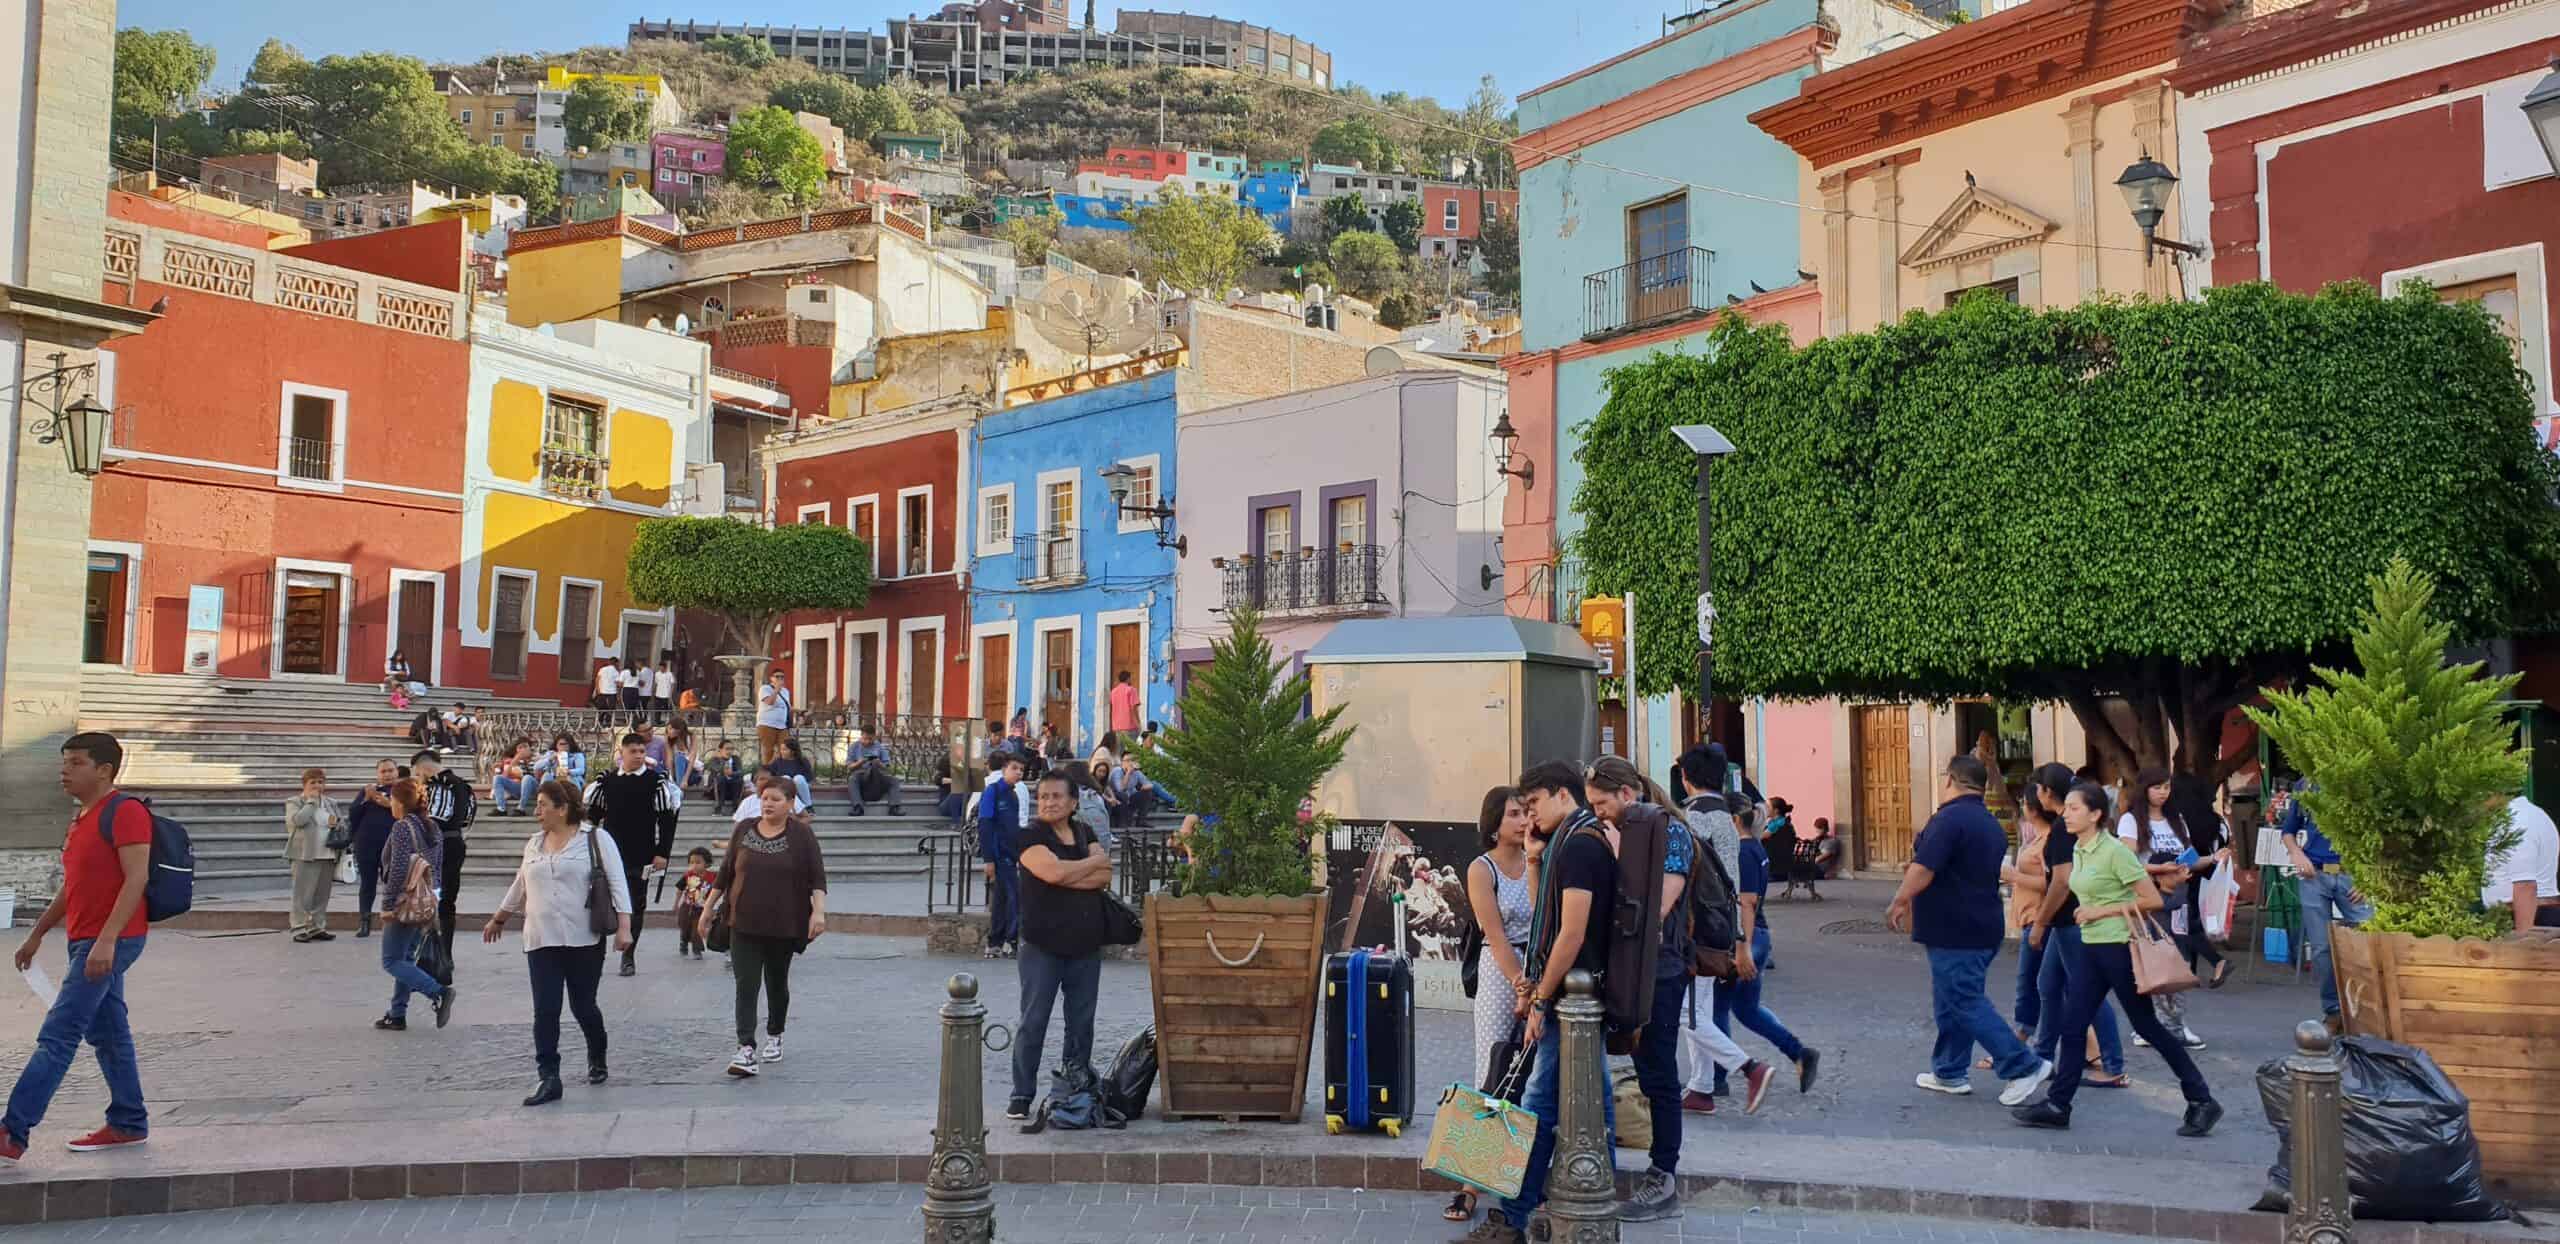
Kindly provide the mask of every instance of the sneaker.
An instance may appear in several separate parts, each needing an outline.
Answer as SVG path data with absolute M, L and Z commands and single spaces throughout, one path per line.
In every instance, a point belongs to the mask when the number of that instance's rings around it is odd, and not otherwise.
M 313 940 L 313 933 L 309 930 L 300 930 L 292 934 L 291 940 L 296 944 L 307 943 Z
M 1457 1244 L 1525 1244 L 1526 1238 L 1523 1232 L 1503 1219 L 1497 1210 L 1463 1236 L 1457 1238 Z
M 1010 1120 L 1027 1120 L 1029 1115 L 1031 1099 L 1026 1097 L 1015 1097 L 1010 1099 L 1005 1111 L 1005 1117 Z
M 1918 1087 L 1927 1090 L 1952 1095 L 1970 1095 L 1973 1089 L 1969 1081 L 1940 1079 L 1934 1072 L 1922 1072 L 1917 1077 L 1915 1082 Z
M 448 984 L 434 1000 L 434 1008 L 436 1027 L 440 1029 L 448 1026 L 453 1008 L 458 994 L 458 989 Z
M 385 1015 L 375 1021 L 373 1026 L 377 1029 L 392 1031 L 404 1031 L 406 1027 L 405 1016 Z
M 4 1164 L 14 1166 L 23 1160 L 26 1149 L 24 1144 L 4 1131 L 0 1131 L 0 1164 Z
M 2036 1068 L 2028 1074 L 2017 1079 L 2008 1081 L 2000 1095 L 2001 1104 L 2013 1107 L 2026 1103 L 2051 1076 L 2055 1068 L 2051 1061 L 2040 1059 Z
M 2191 1029 L 2182 1025 L 2179 1029 L 2177 1034 L 2187 1048 L 2195 1050 L 2206 1049 L 2206 1040 Z
M 728 1074 L 734 1077 L 752 1077 L 759 1074 L 755 1047 L 751 1045 L 741 1045 L 726 1069 Z
M 1746 1090 L 1744 1097 L 1745 1114 L 1754 1114 L 1760 1108 L 1773 1074 L 1773 1068 L 1764 1062 L 1753 1060 L 1742 1069 Z
M 111 1126 L 103 1126 L 94 1132 L 67 1142 L 67 1148 L 74 1152 L 94 1152 L 139 1146 L 145 1143 L 147 1139 L 145 1135 L 126 1132 Z
M 2223 1116 L 2224 1110 L 2216 1101 L 2208 1100 L 2190 1104 L 2186 1110 L 2183 1121 L 2177 1132 L 2180 1137 L 2197 1138 L 2206 1136 Z
M 2136 1034 L 2133 1039 L 2134 1045 L 2139 1048 L 2151 1048 L 2151 1043 L 2143 1036 Z
M 1693 1090 L 1684 1092 L 1681 1102 L 1681 1109 L 1685 1112 L 1711 1115 L 1715 1114 L 1715 1100 L 1711 1095 Z
M 2067 1130 L 2070 1125 L 2070 1114 L 2048 1100 L 2018 1106 L 2012 1110 L 2012 1117 L 2020 1126 L 2058 1130 Z
M 983 955 L 986 959 L 994 960 L 1002 957 L 1001 946 L 994 944 L 989 944 L 984 949 Z
M 1796 1063 L 1799 1076 L 1799 1093 L 1805 1093 L 1810 1091 L 1817 1079 L 1820 1060 L 1819 1051 L 1811 1048 L 1805 1048 Z
M 760 1063 L 777 1063 L 783 1059 L 783 1043 L 781 1035 L 768 1035 L 759 1047 L 757 1053 L 757 1058 Z
M 1651 1222 L 1680 1217 L 1681 1211 L 1675 1176 L 1649 1167 L 1638 1179 L 1629 1199 L 1618 1204 L 1616 1215 L 1621 1222 Z
M 334 934 L 324 928 L 312 931 L 308 940 L 319 942 L 334 940 Z

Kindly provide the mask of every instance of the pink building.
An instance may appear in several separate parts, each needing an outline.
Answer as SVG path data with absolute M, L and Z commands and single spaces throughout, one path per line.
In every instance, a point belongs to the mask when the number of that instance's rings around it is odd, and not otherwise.
M 1419 252 L 1425 257 L 1454 261 L 1469 257 L 1486 219 L 1517 215 L 1519 192 L 1445 183 L 1427 182 L 1422 187 L 1423 227 Z
M 719 183 L 725 172 L 725 137 L 716 131 L 681 129 L 659 130 L 652 138 L 652 192 L 660 201 L 672 204 L 697 199 Z

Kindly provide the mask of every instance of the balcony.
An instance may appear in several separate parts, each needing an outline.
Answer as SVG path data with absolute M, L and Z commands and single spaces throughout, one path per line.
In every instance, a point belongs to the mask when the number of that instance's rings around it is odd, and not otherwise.
M 1376 545 L 1354 545 L 1327 551 L 1304 548 L 1297 552 L 1216 559 L 1224 581 L 1224 607 L 1229 612 L 1248 609 L 1275 615 L 1326 611 L 1351 613 L 1383 610 L 1387 605 L 1380 580 L 1385 551 Z
M 607 480 L 607 461 L 601 454 L 564 444 L 549 444 L 540 451 L 539 460 L 541 489 L 546 493 L 571 500 L 593 501 L 604 497 Z
M 1022 587 L 1064 587 L 1082 583 L 1086 578 L 1081 559 L 1081 545 L 1079 532 L 1025 534 L 1015 537 L 1016 579 Z
M 1708 275 L 1712 251 L 1688 246 L 1585 276 L 1583 340 L 1592 340 L 1651 325 L 1706 314 L 1710 309 Z

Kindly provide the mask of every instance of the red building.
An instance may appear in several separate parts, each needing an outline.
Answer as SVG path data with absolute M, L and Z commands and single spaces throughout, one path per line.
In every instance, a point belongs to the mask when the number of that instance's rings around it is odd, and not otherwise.
M 271 253 L 267 231 L 116 191 L 109 199 L 105 300 L 140 307 L 167 304 L 153 332 L 111 342 L 101 362 L 101 396 L 115 412 L 107 470 L 96 479 L 89 569 L 88 660 L 151 672 L 194 670 L 231 676 L 378 682 L 391 649 L 403 648 L 423 678 L 460 666 L 452 576 L 461 540 L 468 306 L 460 290 L 466 245 L 458 220 Z
M 1497 217 L 1517 218 L 1519 192 L 1443 183 L 1426 183 L 1422 186 L 1423 228 L 1420 252 L 1424 257 L 1455 261 L 1470 257 L 1485 221 Z
M 959 654 L 965 650 L 971 609 L 964 579 L 972 550 L 966 546 L 973 497 L 965 496 L 967 449 L 980 403 L 964 397 L 834 422 L 767 442 L 770 515 L 775 523 L 830 523 L 849 527 L 875 549 L 875 586 L 864 608 L 839 612 L 801 611 L 784 617 L 771 644 L 803 705 L 842 705 L 861 715 L 957 716 L 974 711 Z
M 1156 181 L 1185 175 L 1188 170 L 1188 154 L 1185 149 L 1173 146 L 1114 146 L 1107 149 L 1104 159 L 1078 161 L 1077 173 L 1093 173 L 1142 178 Z

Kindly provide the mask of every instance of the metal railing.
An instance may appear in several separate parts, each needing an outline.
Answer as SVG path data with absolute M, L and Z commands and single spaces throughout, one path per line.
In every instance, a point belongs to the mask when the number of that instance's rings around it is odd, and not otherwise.
M 1063 586 L 1081 582 L 1085 577 L 1081 559 L 1080 532 L 1023 534 L 1015 537 L 1016 579 L 1022 586 Z
M 329 440 L 297 436 L 287 437 L 287 467 L 290 478 L 311 481 L 328 481 L 335 478 L 333 445 Z
M 824 704 L 801 712 L 789 736 L 798 743 L 812 770 L 812 792 L 841 791 L 850 767 L 854 730 L 861 730 L 865 745 L 877 744 L 887 752 L 886 764 L 894 778 L 910 786 L 933 787 L 947 771 L 957 791 L 975 790 L 983 772 L 985 723 L 964 718 L 875 714 Z M 740 759 L 741 777 L 750 775 L 758 760 L 758 733 L 753 724 L 728 724 L 717 711 L 665 712 L 559 708 L 481 713 L 478 746 L 484 765 L 494 764 L 518 738 L 532 739 L 538 754 L 565 731 L 588 756 L 591 773 L 610 756 L 637 719 L 653 723 L 684 722 L 698 763 L 725 740 Z
M 1174 827 L 1159 824 L 1147 827 L 1133 827 L 1114 830 L 1114 887 L 1120 897 L 1134 907 L 1142 908 L 1147 895 L 1175 888 L 1183 862 L 1182 856 L 1173 846 Z
M 1584 286 L 1584 339 L 1589 339 L 1710 310 L 1708 277 L 1712 251 L 1687 246 L 1587 275 Z
M 1581 559 L 1568 557 L 1557 561 L 1551 568 L 1551 580 L 1554 592 L 1554 607 L 1552 616 L 1559 622 L 1578 625 L 1580 620 L 1580 606 L 1586 595 L 1587 580 L 1585 567 Z
M 581 500 L 594 500 L 604 495 L 608 465 L 602 455 L 565 445 L 545 445 L 539 455 L 540 481 L 543 491 L 552 495 Z
M 1386 550 L 1376 545 L 1358 545 L 1327 550 L 1303 549 L 1297 553 L 1246 555 L 1215 562 L 1223 575 L 1225 608 L 1230 611 L 1246 609 L 1275 613 L 1315 610 L 1366 610 L 1387 605 L 1380 578 Z

